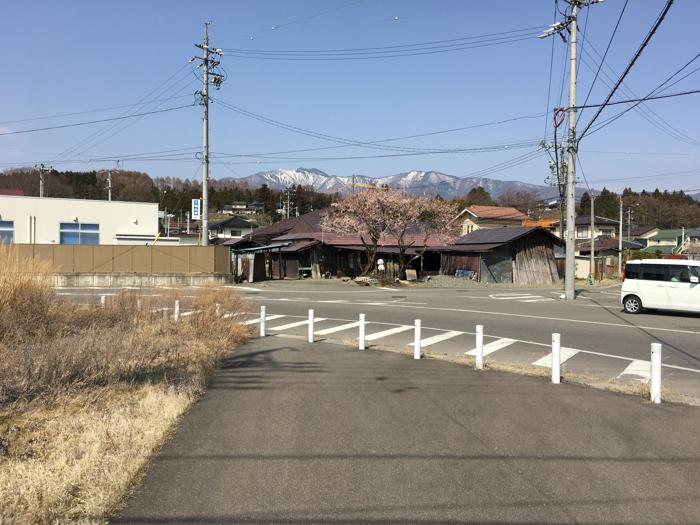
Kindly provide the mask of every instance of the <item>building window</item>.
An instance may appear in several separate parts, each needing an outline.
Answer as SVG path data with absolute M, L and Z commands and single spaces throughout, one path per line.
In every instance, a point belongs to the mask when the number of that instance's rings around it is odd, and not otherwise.
M 70 222 L 72 223 L 60 223 L 60 244 L 82 244 L 95 245 L 99 244 L 99 224 L 76 223 Z
M 587 226 L 580 226 L 576 228 L 576 237 L 579 238 L 588 238 L 589 236 L 589 227 Z
M 10 244 L 14 242 L 14 221 L 0 221 L 0 243 L 6 244 Z

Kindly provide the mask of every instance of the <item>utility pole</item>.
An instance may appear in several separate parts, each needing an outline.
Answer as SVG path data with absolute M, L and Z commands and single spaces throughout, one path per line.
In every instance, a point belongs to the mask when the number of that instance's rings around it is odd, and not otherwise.
M 591 284 L 595 284 L 595 219 L 594 206 L 595 198 L 591 193 L 590 204 L 591 202 L 590 217 L 590 232 L 591 236 L 590 249 L 590 277 Z
M 208 87 L 211 82 L 217 90 L 224 79 L 224 75 L 217 73 L 210 73 L 210 70 L 217 67 L 221 62 L 210 58 L 210 54 L 222 56 L 223 52 L 219 49 L 210 48 L 208 34 L 208 26 L 212 23 L 207 21 L 204 25 L 204 37 L 203 44 L 194 44 L 203 51 L 203 57 L 193 57 L 192 60 L 197 59 L 202 63 L 197 67 L 201 67 L 203 72 L 203 82 L 202 89 L 200 93 L 201 103 L 203 107 L 202 148 L 202 202 L 201 217 L 202 245 L 207 246 L 209 243 L 208 225 L 209 227 L 208 212 L 209 153 L 209 91 Z
M 623 233 L 623 202 L 622 195 L 620 195 L 619 200 L 619 230 L 618 253 L 618 277 L 620 277 L 622 273 L 622 255 Z
M 632 208 L 630 207 L 629 206 L 627 211 L 628 215 L 628 219 L 627 223 L 628 227 L 628 231 L 627 240 L 630 241 L 631 241 L 631 214 Z
M 39 170 L 39 197 L 41 198 L 45 197 L 45 173 L 52 169 L 51 166 L 47 167 L 42 163 L 34 166 Z
M 564 33 L 567 29 L 569 34 L 569 93 L 568 108 L 569 128 L 567 142 L 568 157 L 565 196 L 566 214 L 566 254 L 564 296 L 565 300 L 575 300 L 575 240 L 576 198 L 575 194 L 576 180 L 576 159 L 577 149 L 576 126 L 577 38 L 578 27 L 577 18 L 579 7 L 586 7 L 603 0 L 565 0 L 571 7 L 571 14 L 565 17 L 564 21 L 554 23 L 538 37 L 544 38 L 558 34 L 566 41 Z
M 109 184 L 107 185 L 108 193 L 108 201 L 112 201 L 112 173 L 110 169 L 108 172 L 107 183 Z
M 570 48 L 570 55 L 569 106 L 568 110 L 569 116 L 568 155 L 566 189 L 566 237 L 565 294 L 565 300 L 575 300 L 575 224 L 576 214 L 575 189 L 576 177 L 575 173 L 576 159 L 576 107 L 577 53 L 577 22 L 578 0 L 573 0 L 571 19 L 569 30 L 570 34 L 569 42 Z

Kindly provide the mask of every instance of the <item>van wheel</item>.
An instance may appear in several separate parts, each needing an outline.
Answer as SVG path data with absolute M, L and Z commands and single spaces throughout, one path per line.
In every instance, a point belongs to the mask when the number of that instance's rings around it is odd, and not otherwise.
M 625 297 L 623 305 L 625 312 L 632 314 L 638 314 L 642 309 L 642 305 L 641 301 L 638 296 L 633 295 Z

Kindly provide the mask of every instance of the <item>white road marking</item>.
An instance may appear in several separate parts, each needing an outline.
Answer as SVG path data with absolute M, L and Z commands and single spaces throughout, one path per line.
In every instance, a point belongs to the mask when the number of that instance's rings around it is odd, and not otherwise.
M 425 347 L 430 346 L 439 342 L 447 340 L 455 337 L 464 334 L 464 332 L 458 331 L 450 331 L 440 334 L 421 340 L 421 347 Z M 407 345 L 412 346 L 415 344 L 412 342 Z
M 346 304 L 350 301 L 337 299 L 335 300 L 325 300 L 319 301 L 317 302 L 324 303 L 333 303 L 342 304 Z
M 560 347 L 560 362 L 563 363 L 567 361 L 579 353 L 580 351 L 576 349 L 565 347 Z M 532 363 L 532 365 L 545 367 L 552 368 L 552 357 L 550 353 Z
M 388 304 L 385 302 L 358 302 L 354 304 L 356 304 L 360 305 L 379 306 L 385 306 Z
M 625 375 L 637 376 L 639 378 L 637 380 L 641 382 L 648 382 L 650 379 L 650 362 L 641 360 L 632 360 L 632 362 L 616 377 L 620 378 Z
M 408 325 L 402 325 L 386 330 L 372 334 L 366 336 L 365 339 L 371 341 L 372 341 L 391 335 L 399 333 L 413 329 L 415 327 Z
M 258 288 L 241 286 L 234 286 L 233 288 L 236 290 L 252 291 L 261 292 L 266 291 Z
M 289 329 L 309 324 L 309 319 L 304 319 L 306 320 L 291 323 L 270 328 L 270 330 L 280 331 Z M 315 322 L 325 321 L 325 318 L 315 318 Z
M 318 335 L 326 335 L 340 331 L 345 330 L 359 326 L 359 321 L 353 322 L 329 328 L 315 332 Z
M 260 322 L 260 317 L 258 317 L 258 318 L 245 321 L 243 324 L 245 325 L 249 325 L 256 324 Z M 284 315 L 268 315 L 270 316 L 266 316 L 266 321 L 274 320 L 277 319 L 285 317 Z M 228 314 L 224 316 L 226 318 L 232 316 L 236 314 Z
M 518 340 L 506 338 L 502 338 L 487 344 L 483 345 L 483 355 L 485 356 L 495 352 L 513 344 Z M 476 355 L 476 349 L 472 349 L 464 354 L 472 356 Z

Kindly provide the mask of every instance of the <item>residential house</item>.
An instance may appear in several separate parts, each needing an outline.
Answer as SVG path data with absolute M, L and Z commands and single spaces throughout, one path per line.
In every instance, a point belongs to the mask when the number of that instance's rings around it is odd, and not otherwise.
M 684 229 L 661 229 L 653 236 L 647 239 L 647 244 L 645 250 L 650 253 L 667 255 L 675 253 L 681 244 L 684 233 Z
M 575 237 L 576 241 L 590 240 L 592 232 L 594 238 L 603 237 L 616 237 L 619 226 L 619 221 L 610 218 L 595 216 L 593 223 L 593 227 L 591 227 L 590 215 L 581 215 L 576 217 L 575 224 Z M 555 234 L 559 233 L 560 221 L 556 221 L 551 225 Z M 566 221 L 564 225 L 566 228 Z
M 235 216 L 224 220 L 215 222 L 209 224 L 210 238 L 219 239 L 240 239 L 245 236 L 252 234 L 253 230 L 259 226 L 253 221 L 240 218 Z
M 510 226 L 521 226 L 524 220 L 528 220 L 527 216 L 515 208 L 510 207 L 474 205 L 467 207 L 459 213 L 454 220 L 462 222 L 462 233 L 467 234 L 483 228 L 494 228 Z
M 649 239 L 657 235 L 660 230 L 658 228 L 650 226 L 646 226 L 642 227 L 638 226 L 633 228 L 629 229 L 628 234 L 628 238 L 637 242 L 643 245 L 643 247 L 646 247 Z
M 555 254 L 563 252 L 563 242 L 550 232 L 540 227 L 509 226 L 501 228 L 479 229 L 463 236 L 441 250 L 441 273 L 449 275 L 476 275 L 479 281 L 487 283 L 542 284 L 550 284 L 559 282 L 559 273 Z

